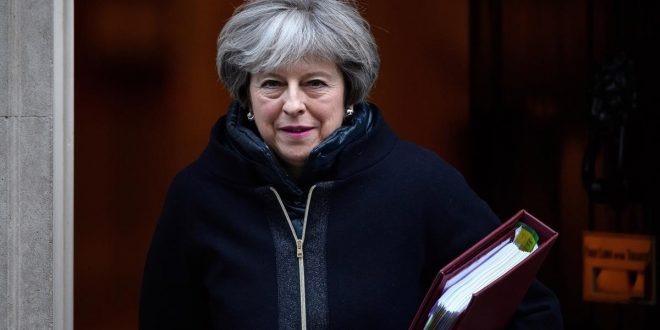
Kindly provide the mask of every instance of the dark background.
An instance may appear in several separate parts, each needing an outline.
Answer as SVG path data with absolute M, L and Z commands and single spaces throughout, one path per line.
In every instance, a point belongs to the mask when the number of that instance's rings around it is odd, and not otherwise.
M 657 234 L 658 208 L 658 177 L 659 77 L 660 2 L 636 0 L 476 0 L 418 1 L 360 1 L 362 11 L 371 24 L 382 58 L 381 74 L 371 97 L 400 136 L 437 152 L 463 173 L 467 180 L 503 220 L 523 207 L 560 232 L 559 240 L 538 275 L 559 296 L 567 328 L 610 329 L 649 329 L 658 327 L 657 306 L 596 303 L 582 301 L 582 232 L 587 229 L 633 233 Z M 240 1 L 194 0 L 88 0 L 75 2 L 75 328 L 80 329 L 137 329 L 137 311 L 142 268 L 150 239 L 171 177 L 199 154 L 206 143 L 211 125 L 224 113 L 230 100 L 216 76 L 214 64 L 216 35 Z M 605 138 L 596 161 L 596 176 L 612 183 L 605 197 L 587 194 L 582 182 L 582 161 L 595 129 L 589 113 L 595 93 L 595 75 L 602 65 L 623 54 L 634 64 L 636 111 L 629 115 L 624 169 L 611 165 L 618 143 Z

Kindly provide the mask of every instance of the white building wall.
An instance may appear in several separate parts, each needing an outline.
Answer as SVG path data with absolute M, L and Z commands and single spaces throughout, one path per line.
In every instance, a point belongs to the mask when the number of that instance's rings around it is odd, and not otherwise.
M 64 17 L 63 1 L 41 0 L 0 0 L 0 329 L 42 329 L 63 328 L 62 315 L 63 293 L 54 294 L 54 281 L 62 282 L 63 270 L 71 267 L 58 263 L 64 252 L 53 248 L 63 244 L 62 235 L 54 236 L 54 230 L 61 232 L 63 217 L 54 213 L 61 212 L 63 206 L 54 204 L 55 188 L 62 186 L 62 171 L 54 172 L 54 168 L 60 169 L 62 164 L 54 164 L 55 155 L 60 163 L 64 137 L 71 134 L 62 134 L 62 113 L 54 110 L 61 106 L 63 98 L 54 92 L 63 93 L 61 86 L 56 86 L 54 63 L 56 59 L 54 39 L 63 40 L 61 36 L 54 38 L 54 27 L 61 23 Z M 63 196 L 60 188 L 56 199 L 61 204 L 71 202 L 71 196 Z M 71 175 L 63 181 L 73 180 Z M 60 148 L 54 154 L 54 147 Z M 56 60 L 62 63 L 61 56 Z

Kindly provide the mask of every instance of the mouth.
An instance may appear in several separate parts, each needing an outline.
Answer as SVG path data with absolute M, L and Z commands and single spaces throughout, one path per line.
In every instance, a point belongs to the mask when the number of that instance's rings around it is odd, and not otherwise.
M 313 127 L 303 126 L 286 126 L 279 129 L 287 133 L 297 135 L 303 134 L 313 129 Z

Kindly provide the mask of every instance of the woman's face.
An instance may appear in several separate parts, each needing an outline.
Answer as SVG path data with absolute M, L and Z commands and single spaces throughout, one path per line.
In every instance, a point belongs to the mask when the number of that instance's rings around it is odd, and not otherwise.
M 251 74 L 249 87 L 250 99 L 255 122 L 259 132 L 265 142 L 286 164 L 294 169 L 298 169 L 303 166 L 311 151 L 333 132 L 341 126 L 344 116 L 344 83 L 343 78 L 336 64 L 330 61 L 312 60 L 301 60 L 289 66 L 270 72 Z

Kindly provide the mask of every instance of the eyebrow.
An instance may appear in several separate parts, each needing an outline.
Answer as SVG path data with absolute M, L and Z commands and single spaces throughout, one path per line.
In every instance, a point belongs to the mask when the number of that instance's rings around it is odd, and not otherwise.
M 301 77 L 304 79 L 309 77 L 316 76 L 320 76 L 325 78 L 329 78 L 333 75 L 329 72 L 327 72 L 322 70 L 320 71 L 315 71 L 303 74 Z M 258 80 L 261 80 L 266 78 L 273 77 L 284 80 L 284 75 L 273 72 L 269 72 L 265 73 L 260 73 L 254 74 L 254 76 L 258 76 Z

